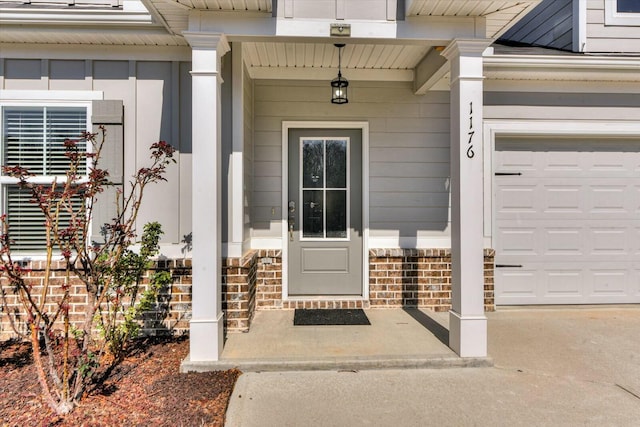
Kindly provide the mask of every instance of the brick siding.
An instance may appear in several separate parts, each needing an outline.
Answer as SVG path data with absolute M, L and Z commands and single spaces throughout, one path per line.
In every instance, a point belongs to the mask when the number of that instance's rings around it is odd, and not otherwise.
M 451 309 L 451 253 L 449 249 L 370 249 L 369 254 L 369 300 L 372 307 L 416 307 L 425 308 L 435 311 L 447 311 Z M 485 311 L 494 311 L 494 251 L 487 249 L 484 253 L 484 299 Z
M 369 301 L 355 298 L 313 299 L 297 299 L 282 301 L 282 250 L 251 250 L 241 258 L 227 258 L 222 261 L 222 306 L 225 313 L 226 333 L 248 332 L 255 310 L 310 308 L 328 309 L 333 308 L 366 308 L 417 307 L 446 312 L 451 308 L 451 257 L 449 249 L 370 249 L 369 254 Z M 164 289 L 154 310 L 144 314 L 142 320 L 143 332 L 147 334 L 176 333 L 188 332 L 191 315 L 192 291 L 191 259 L 159 260 L 144 277 L 143 284 L 148 283 L 149 273 L 159 269 L 172 271 L 172 285 Z M 494 311 L 494 251 L 487 249 L 484 253 L 484 275 L 485 311 Z M 82 305 L 86 303 L 86 293 L 82 284 L 77 279 L 72 281 L 71 322 L 83 321 Z M 34 260 L 26 267 L 31 269 L 26 278 L 35 287 L 34 295 L 39 298 L 37 290 L 41 287 L 44 275 L 44 262 Z M 64 270 L 61 263 L 53 269 L 52 295 L 62 295 L 62 287 Z M 0 338 L 11 337 L 13 333 L 7 313 L 0 312 Z M 10 293 L 6 296 L 10 311 L 20 310 L 16 296 Z M 18 322 L 24 330 L 24 318 L 18 317 Z
M 172 283 L 160 292 L 154 309 L 144 313 L 141 318 L 142 333 L 147 335 L 170 334 L 179 334 L 188 332 L 191 315 L 191 290 L 192 280 L 190 259 L 160 260 L 143 276 L 142 285 L 143 289 L 148 284 L 150 275 L 156 270 L 169 270 L 172 274 Z M 87 296 L 85 288 L 81 281 L 73 277 L 70 281 L 71 286 L 70 309 L 70 321 L 78 328 L 84 320 L 84 307 L 87 301 Z M 52 298 L 52 304 L 45 306 L 46 311 L 53 312 L 57 306 L 54 300 L 64 294 L 62 289 L 65 273 L 63 262 L 53 262 L 52 267 L 49 294 Z M 24 267 L 31 270 L 26 274 L 26 281 L 33 286 L 33 293 L 35 300 L 39 301 L 45 274 L 45 261 L 33 261 L 28 263 Z M 16 326 L 22 333 L 26 331 L 25 319 L 16 295 L 11 292 L 10 288 L 5 286 L 5 298 L 12 318 L 16 320 Z M 4 312 L 4 306 L 0 306 L 0 340 L 15 336 L 9 315 Z M 3 284 L 7 284 L 7 279 L 2 276 Z

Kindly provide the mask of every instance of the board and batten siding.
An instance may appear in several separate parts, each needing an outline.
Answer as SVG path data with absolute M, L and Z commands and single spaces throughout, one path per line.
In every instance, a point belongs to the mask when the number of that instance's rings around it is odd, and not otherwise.
M 640 26 L 636 25 L 627 26 L 623 25 L 607 25 L 605 22 L 605 0 L 580 0 L 587 1 L 586 52 L 621 53 L 640 53 Z
M 544 0 L 502 36 L 500 40 L 553 48 L 569 51 L 573 50 L 573 0 Z
M 177 164 L 168 166 L 166 181 L 147 188 L 138 221 L 138 230 L 148 221 L 161 222 L 164 233 L 162 243 L 181 245 L 185 235 L 191 233 L 191 90 L 190 63 L 174 61 L 79 60 L 37 59 L 22 59 L 2 58 L 1 68 L 3 72 L 0 89 L 11 90 L 102 91 L 105 99 L 122 100 L 124 105 L 124 179 L 126 183 L 138 168 L 150 165 L 150 144 L 164 139 L 178 149 L 175 157 Z
M 419 239 L 449 239 L 449 92 L 434 91 L 420 97 L 413 95 L 410 83 L 394 82 L 352 82 L 349 87 L 349 104 L 335 105 L 330 103 L 330 88 L 327 82 L 289 81 L 262 81 L 254 81 L 255 104 L 254 141 L 254 188 L 252 218 L 252 238 L 281 238 L 282 141 L 281 134 L 282 121 L 368 121 L 370 134 L 369 149 L 369 194 L 370 236 L 373 244 L 384 241 L 397 246 L 401 240 L 410 245 L 416 245 Z

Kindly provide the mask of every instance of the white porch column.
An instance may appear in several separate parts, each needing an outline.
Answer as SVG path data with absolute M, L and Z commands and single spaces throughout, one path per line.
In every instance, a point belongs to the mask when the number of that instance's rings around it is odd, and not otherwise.
M 190 324 L 190 358 L 192 362 L 218 360 L 223 348 L 223 336 L 224 316 L 222 311 L 221 290 L 221 126 L 220 92 L 222 80 L 220 74 L 222 56 L 230 49 L 224 34 L 195 32 L 183 32 L 192 49 L 192 201 L 192 229 L 193 233 L 192 264 L 192 318 Z
M 487 322 L 484 312 L 483 241 L 483 137 L 482 133 L 483 113 L 483 64 L 482 53 L 489 44 L 488 40 L 455 40 L 441 53 L 450 61 L 451 143 L 450 171 L 451 175 L 451 229 L 452 283 L 452 309 L 450 313 L 449 346 L 462 357 L 483 357 L 487 355 Z

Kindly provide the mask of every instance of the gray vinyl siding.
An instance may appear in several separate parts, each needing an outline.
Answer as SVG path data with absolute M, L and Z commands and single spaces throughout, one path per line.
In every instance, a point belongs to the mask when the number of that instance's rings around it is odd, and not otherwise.
M 572 50 L 573 0 L 544 0 L 501 37 L 502 40 L 527 44 L 528 45 L 541 46 L 571 51 Z
M 608 25 L 605 24 L 605 0 L 587 0 L 587 21 L 586 38 L 587 36 L 586 48 L 587 52 L 640 53 L 640 26 Z
M 371 237 L 389 237 L 448 236 L 449 210 L 449 93 L 434 91 L 422 96 L 413 96 L 411 83 L 353 82 L 349 88 L 349 104 L 335 105 L 330 103 L 330 89 L 325 82 L 289 81 L 255 81 L 255 140 L 253 226 L 252 237 L 281 237 L 282 137 L 281 133 L 282 121 L 365 121 L 369 122 L 370 138 L 369 156 L 370 182 L 369 204 Z
M 556 93 L 518 92 L 486 92 L 484 96 L 484 119 L 565 120 L 575 122 L 585 121 L 590 122 L 599 120 L 616 121 L 636 121 L 640 114 L 640 97 L 634 93 Z
M 222 126 L 221 133 L 221 200 L 226 201 L 230 200 L 229 195 L 233 190 L 231 179 L 232 174 L 231 155 L 233 150 L 232 117 L 233 106 L 232 99 L 232 67 L 231 54 L 222 57 L 221 74 L 222 79 L 221 92 L 221 122 Z M 221 232 L 222 242 L 228 242 L 232 232 L 229 219 L 233 213 L 232 211 L 233 207 L 231 203 L 225 203 L 221 209 Z
M 244 131 L 244 145 L 243 149 L 244 177 L 244 182 L 243 231 L 244 241 L 250 238 L 252 221 L 251 208 L 253 204 L 254 179 L 253 175 L 254 153 L 253 130 L 254 114 L 253 102 L 254 100 L 254 84 L 245 67 L 243 71 L 244 86 L 243 84 L 244 110 Z
M 149 145 L 160 140 L 165 140 L 173 145 L 177 150 L 175 157 L 177 164 L 168 166 L 167 181 L 148 187 L 138 221 L 138 230 L 146 222 L 159 221 L 164 229 L 163 243 L 180 243 L 191 230 L 191 199 L 190 194 L 191 172 L 191 83 L 189 73 L 190 63 L 164 61 L 68 60 L 44 60 L 0 58 L 4 72 L 1 89 L 12 90 L 69 90 L 104 91 L 104 99 L 122 100 L 124 104 L 124 178 L 126 183 L 138 168 L 150 165 Z

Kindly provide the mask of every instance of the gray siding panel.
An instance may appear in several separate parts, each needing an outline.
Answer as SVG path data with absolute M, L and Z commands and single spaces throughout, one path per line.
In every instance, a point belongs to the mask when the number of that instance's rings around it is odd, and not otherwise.
M 571 51 L 572 49 L 572 39 L 573 11 L 572 0 L 544 0 L 513 27 L 502 36 L 501 40 L 526 44 L 531 45 L 548 47 Z
M 587 3 L 587 21 L 586 38 L 587 36 L 586 49 L 587 52 L 623 53 L 640 53 L 640 33 L 638 25 L 629 26 L 605 23 L 605 0 L 589 0 Z
M 640 96 L 634 93 L 620 93 L 603 95 L 602 93 L 565 93 L 555 92 L 551 93 L 539 92 L 521 92 L 516 95 L 512 92 L 485 92 L 484 97 L 484 102 L 485 106 L 496 105 L 524 105 L 533 107 L 538 106 L 587 106 L 610 107 L 640 107 Z
M 252 237 L 281 237 L 280 211 L 282 180 L 281 176 L 282 121 L 368 121 L 370 131 L 369 170 L 370 236 L 375 237 L 390 237 L 447 236 L 449 220 L 449 93 L 435 91 L 423 96 L 413 96 L 410 83 L 388 82 L 352 82 L 349 104 L 337 106 L 329 103 L 330 89 L 324 82 L 279 81 L 255 81 L 255 124 L 254 199 Z
M 162 140 L 172 143 L 173 127 L 178 125 L 173 123 L 173 114 L 172 85 L 174 81 L 172 74 L 173 70 L 170 62 L 138 62 L 136 66 L 137 74 L 136 96 L 138 101 L 135 108 L 137 125 L 136 140 L 136 164 L 143 166 L 148 165 L 150 156 L 149 147 L 152 143 Z M 164 233 L 163 238 L 164 242 L 176 242 L 180 240 L 178 225 L 178 213 L 177 204 L 179 188 L 179 169 L 177 165 L 172 164 L 167 168 L 166 181 L 149 187 L 145 191 L 146 202 L 142 206 L 137 226 L 140 231 L 145 223 L 151 221 L 157 221 L 162 225 Z M 178 99 L 174 104 L 178 106 Z
M 253 217 L 251 209 L 254 203 L 254 158 L 261 158 L 260 154 L 254 146 L 254 84 L 245 67 L 243 71 L 244 86 L 243 84 L 244 110 L 244 145 L 243 149 L 244 171 L 244 206 L 243 235 L 245 239 L 249 239 L 251 234 L 252 219 Z M 265 205 L 279 206 L 280 199 L 275 202 L 271 201 Z M 266 202 L 264 200 L 260 203 L 264 206 Z M 279 158 L 282 155 L 278 154 Z
M 173 142 L 179 151 L 177 158 L 179 165 L 179 192 L 178 196 L 179 204 L 179 237 L 181 242 L 189 242 L 191 237 L 192 205 L 191 195 L 192 183 L 192 142 L 191 138 L 192 124 L 192 118 L 191 114 L 192 106 L 191 89 L 192 85 L 190 72 L 191 68 L 191 63 L 179 63 L 179 141 Z
M 124 141 L 123 170 L 117 173 L 127 183 L 138 168 L 149 165 L 149 146 L 162 138 L 179 150 L 175 156 L 178 164 L 169 166 L 168 181 L 149 187 L 139 217 L 138 228 L 148 221 L 161 221 L 164 230 L 163 243 L 180 244 L 191 230 L 191 95 L 190 64 L 166 61 L 61 60 L 42 60 L 1 58 L 4 76 L 0 81 L 3 85 L 0 89 L 21 90 L 91 90 L 103 92 L 104 99 L 122 100 L 124 107 Z

